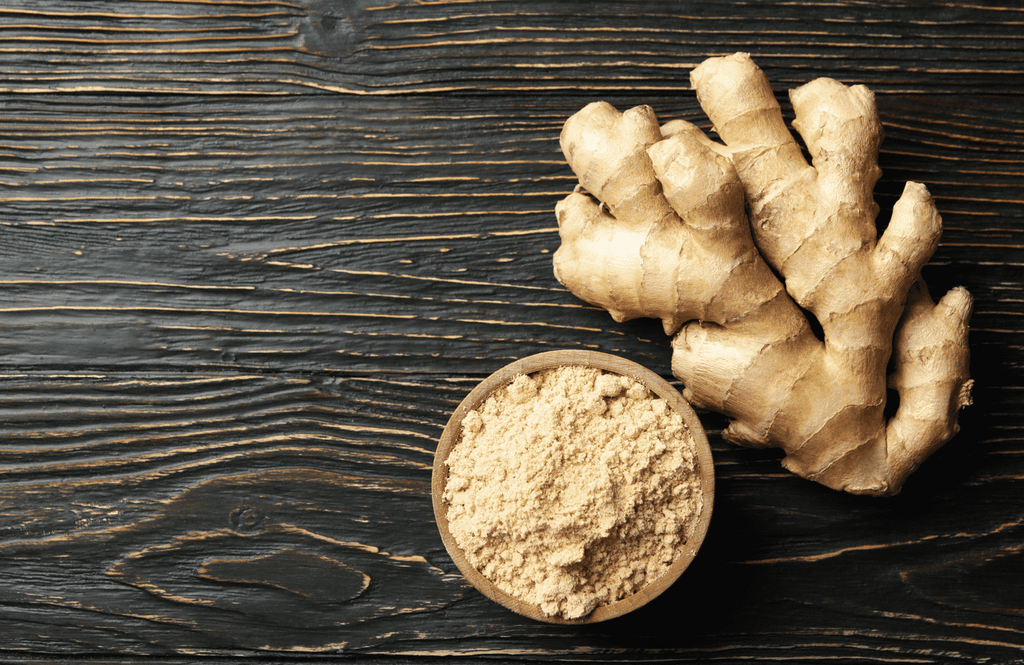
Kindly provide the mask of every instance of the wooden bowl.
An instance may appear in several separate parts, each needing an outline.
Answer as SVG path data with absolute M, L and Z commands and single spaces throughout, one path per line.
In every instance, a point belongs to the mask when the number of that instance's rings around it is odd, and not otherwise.
M 551 623 L 572 624 L 594 623 L 618 617 L 646 604 L 675 582 L 692 561 L 705 537 L 711 516 L 714 496 L 714 474 L 712 456 L 705 432 L 696 414 L 679 392 L 655 373 L 629 360 L 604 353 L 585 351 L 553 351 L 530 356 L 505 366 L 487 378 L 469 393 L 452 415 L 440 439 L 434 460 L 432 476 L 432 496 L 435 519 L 447 551 L 467 580 L 487 597 L 524 616 Z M 565 365 L 579 365 L 592 367 L 626 376 L 641 383 L 679 413 L 695 441 L 703 499 L 703 508 L 682 553 L 665 574 L 626 598 L 597 608 L 583 618 L 571 619 L 548 615 L 538 607 L 508 594 L 482 575 L 468 560 L 450 532 L 447 517 L 448 506 L 443 497 L 448 478 L 447 458 L 461 438 L 461 423 L 467 413 L 477 408 L 495 391 L 511 383 L 515 377 Z

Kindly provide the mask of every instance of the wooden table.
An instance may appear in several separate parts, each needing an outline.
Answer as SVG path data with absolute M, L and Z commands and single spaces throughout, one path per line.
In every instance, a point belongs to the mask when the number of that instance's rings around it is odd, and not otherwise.
M 98 662 L 318 662 L 343 655 L 356 662 L 599 661 L 1024 662 L 1024 324 L 1024 9 L 1018 3 L 600 2 L 293 0 L 5 0 L 0 18 L 0 660 L 46 664 L 94 656 Z M 709 127 L 688 84 L 688 71 L 706 56 L 749 51 L 781 91 L 823 75 L 873 88 L 887 134 L 876 197 L 885 212 L 908 179 L 927 183 L 946 221 L 943 242 L 924 274 L 935 294 L 965 284 L 977 299 L 971 334 L 976 403 L 962 414 L 962 433 L 919 469 L 897 498 L 878 500 L 839 494 L 784 472 L 776 452 L 739 449 L 721 440 L 722 417 L 702 412 L 715 455 L 719 489 L 710 533 L 693 566 L 667 594 L 631 616 L 584 628 L 541 624 L 512 614 L 467 586 L 443 549 L 427 492 L 435 444 L 450 413 L 476 383 L 511 360 L 550 349 L 594 349 L 625 356 L 669 377 L 669 341 L 654 321 L 618 323 L 569 294 L 552 276 L 551 257 L 559 242 L 552 208 L 576 182 L 558 150 L 563 120 L 590 101 L 652 105 L 662 119 L 684 118 Z

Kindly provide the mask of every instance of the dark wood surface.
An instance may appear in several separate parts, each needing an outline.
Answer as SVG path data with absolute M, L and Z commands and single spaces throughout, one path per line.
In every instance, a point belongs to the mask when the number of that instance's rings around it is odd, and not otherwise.
M 334 0 L 4 0 L 0 15 L 0 661 L 223 662 L 494 660 L 891 663 L 1024 662 L 1024 277 L 1024 5 L 1008 2 L 621 2 Z M 961 417 L 962 432 L 912 476 L 900 497 L 878 500 L 841 495 L 783 472 L 774 452 L 737 449 L 721 440 L 722 418 L 702 412 L 716 458 L 717 502 L 707 541 L 693 565 L 667 594 L 630 616 L 589 627 L 548 626 L 513 614 L 468 588 L 442 547 L 429 501 L 430 464 L 447 416 L 477 382 L 511 360 L 550 349 L 593 349 L 622 355 L 669 377 L 669 345 L 656 322 L 619 323 L 570 296 L 551 276 L 551 255 L 559 244 L 552 207 L 575 183 L 556 145 L 562 121 L 591 100 L 652 105 L 662 119 L 683 118 L 708 126 L 688 85 L 688 71 L 706 56 L 749 51 L 782 92 L 821 75 L 873 88 L 886 132 L 877 197 L 884 212 L 909 178 L 927 183 L 946 222 L 943 242 L 924 274 L 935 293 L 962 284 L 977 298 L 971 336 L 975 402 Z

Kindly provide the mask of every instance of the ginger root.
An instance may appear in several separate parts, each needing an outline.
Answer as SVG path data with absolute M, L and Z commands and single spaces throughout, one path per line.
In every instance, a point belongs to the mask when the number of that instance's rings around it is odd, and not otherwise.
M 919 273 L 940 242 L 941 219 L 925 186 L 909 181 L 882 236 L 877 237 L 873 188 L 881 173 L 876 161 L 883 133 L 870 90 L 821 78 L 790 92 L 796 127 L 813 161 L 810 165 L 788 129 L 767 78 L 746 53 L 706 60 L 690 74 L 698 99 L 724 144 L 714 142 L 695 126 L 679 119 L 661 126 L 650 107 L 642 106 L 620 113 L 605 102 L 592 103 L 566 121 L 561 137 L 562 151 L 581 184 L 555 208 L 562 242 L 553 259 L 556 278 L 578 297 L 608 310 L 617 322 L 640 317 L 657 317 L 673 340 L 672 372 L 685 384 L 684 396 L 696 406 L 716 411 L 731 419 L 723 438 L 741 445 L 782 448 L 785 468 L 829 487 L 858 494 L 889 495 L 898 493 L 910 472 L 958 431 L 957 412 L 970 402 L 968 324 L 973 301 L 965 288 L 955 288 L 934 304 Z M 885 413 L 889 388 L 899 397 L 892 416 Z

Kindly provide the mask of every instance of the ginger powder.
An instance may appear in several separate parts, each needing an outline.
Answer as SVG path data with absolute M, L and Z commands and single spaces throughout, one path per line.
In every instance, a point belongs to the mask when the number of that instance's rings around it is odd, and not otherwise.
M 679 414 L 641 384 L 625 376 L 583 366 L 563 366 L 517 377 L 462 420 L 462 437 L 447 459 L 448 479 L 444 494 L 449 530 L 469 561 L 481 574 L 510 595 L 540 607 L 548 615 L 571 619 L 587 616 L 594 608 L 625 598 L 668 571 L 696 526 L 703 504 L 696 444 Z

